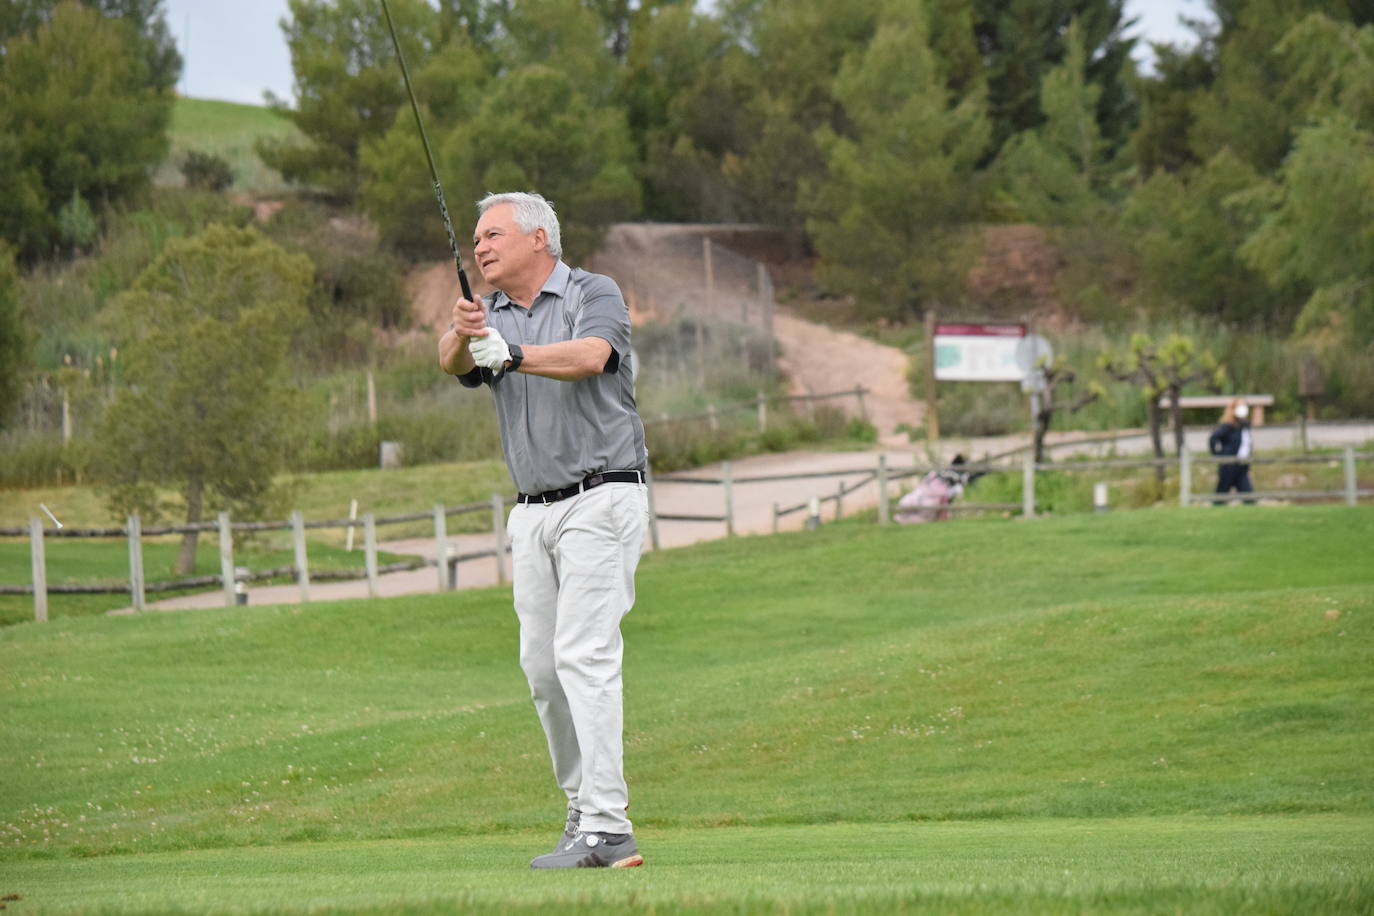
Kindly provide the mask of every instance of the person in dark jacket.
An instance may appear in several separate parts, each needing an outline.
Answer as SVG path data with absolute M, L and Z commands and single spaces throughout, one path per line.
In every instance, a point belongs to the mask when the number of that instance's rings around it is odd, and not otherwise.
M 1229 493 L 1234 490 L 1240 493 L 1254 492 L 1249 475 L 1249 462 L 1244 460 L 1250 458 L 1253 452 L 1253 442 L 1248 418 L 1249 410 L 1248 404 L 1241 399 L 1234 399 L 1226 408 L 1219 423 L 1209 438 L 1209 450 L 1211 455 L 1233 457 L 1241 460 L 1236 463 L 1218 464 L 1218 480 L 1215 492 L 1219 494 Z

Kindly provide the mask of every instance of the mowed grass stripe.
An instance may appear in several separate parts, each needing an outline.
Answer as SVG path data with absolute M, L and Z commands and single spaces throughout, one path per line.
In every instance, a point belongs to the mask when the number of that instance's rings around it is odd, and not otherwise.
M 510 833 L 467 839 L 314 844 L 19 863 L 5 878 L 29 907 L 46 912 L 115 913 L 180 912 L 525 912 L 555 908 L 561 912 L 968 912 L 973 913 L 1186 912 L 1358 912 L 1371 901 L 1368 861 L 1374 850 L 1367 820 L 1323 816 L 1298 818 L 1158 818 L 710 829 L 644 831 L 647 866 L 632 870 L 532 873 L 512 865 L 547 845 L 545 835 Z
M 811 859 L 777 839 L 776 857 L 816 864 L 833 843 L 812 827 L 912 831 L 961 823 L 992 838 L 1027 824 L 1192 823 L 1331 826 L 1343 845 L 1374 835 L 1371 787 L 1374 573 L 1368 560 L 1374 510 L 1317 508 L 1135 512 L 1106 517 L 889 528 L 853 523 L 774 538 L 746 538 L 646 556 L 637 607 L 627 620 L 627 764 L 637 830 L 671 857 L 702 837 L 716 837 L 725 864 L 754 836 L 816 837 Z M 515 656 L 516 632 L 508 588 L 439 596 L 31 623 L 0 632 L 0 861 L 33 875 L 100 862 L 142 863 L 164 853 L 279 858 L 282 850 L 349 849 L 356 843 L 454 845 L 454 894 L 472 869 L 520 869 L 557 831 L 558 797 Z M 1256 867 L 1271 902 L 1302 899 L 1321 909 L 1368 888 L 1370 867 L 1308 882 L 1239 846 L 1226 854 Z M 1179 882 L 1152 885 L 1166 901 L 1245 902 L 1201 845 Z M 876 885 L 883 904 L 927 898 L 958 909 L 970 899 L 916 874 L 911 886 Z M 744 908 L 787 889 L 771 871 L 721 900 Z M 855 855 L 839 884 L 861 897 L 872 875 Z M 313 898 L 280 880 L 274 907 L 304 909 Z M 1071 910 L 1114 890 L 1102 882 L 1067 892 Z M 1314 862 L 1334 861 L 1317 839 L 1291 842 Z M 1005 892 L 1047 904 L 1060 899 L 1019 883 Z M 1025 834 L 995 856 L 1036 855 Z M 1164 868 L 1176 858 L 1161 846 L 1139 867 Z M 662 902 L 707 907 L 680 887 Z M 1132 890 L 1110 906 L 1135 907 Z M 399 893 L 390 902 L 430 904 Z

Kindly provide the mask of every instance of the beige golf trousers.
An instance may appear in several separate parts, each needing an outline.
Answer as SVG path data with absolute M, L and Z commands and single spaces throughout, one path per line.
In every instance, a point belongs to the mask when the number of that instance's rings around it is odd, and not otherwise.
M 635 602 L 634 578 L 647 524 L 647 490 L 642 483 L 609 483 L 553 504 L 516 504 L 508 518 L 507 530 L 512 550 L 515 609 L 520 623 L 520 661 L 531 689 L 534 705 L 546 735 L 555 777 L 572 807 L 581 811 L 581 830 L 627 834 L 633 829 L 626 815 L 628 794 L 623 772 L 622 640 L 619 623 Z

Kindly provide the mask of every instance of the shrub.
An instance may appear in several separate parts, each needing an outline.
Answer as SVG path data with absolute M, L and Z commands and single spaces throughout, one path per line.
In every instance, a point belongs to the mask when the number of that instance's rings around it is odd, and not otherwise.
M 227 190 L 234 182 L 234 175 L 227 161 L 218 155 L 193 150 L 187 153 L 182 162 L 180 169 L 187 187 L 217 192 Z
M 57 223 L 59 241 L 69 251 L 81 252 L 91 250 L 99 239 L 99 224 L 93 211 L 81 195 L 73 191 L 71 198 L 58 212 Z
M 6 457 L 0 464 L 0 488 L 25 488 L 78 483 L 86 477 L 91 455 L 99 453 L 94 443 L 83 438 L 75 438 L 64 447 L 60 435 L 15 430 L 0 435 L 0 453 Z

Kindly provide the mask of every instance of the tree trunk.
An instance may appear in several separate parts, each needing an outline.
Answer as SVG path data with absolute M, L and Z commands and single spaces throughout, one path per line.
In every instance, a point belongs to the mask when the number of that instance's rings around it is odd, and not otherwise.
M 1175 455 L 1181 455 L 1185 444 L 1185 434 L 1180 402 L 1181 388 L 1177 386 L 1170 386 L 1168 391 L 1170 408 L 1170 415 L 1174 430 L 1175 450 Z
M 1151 394 L 1148 411 L 1150 428 L 1150 433 L 1154 454 L 1157 459 L 1163 459 L 1165 456 L 1162 438 L 1163 411 L 1158 407 L 1158 394 Z M 1155 468 L 1157 480 L 1162 484 L 1166 478 L 1164 465 L 1160 464 Z
M 1053 418 L 1053 410 L 1048 403 L 1049 391 L 1041 393 L 1047 402 L 1035 415 L 1034 444 L 1034 459 L 1037 464 L 1044 463 L 1045 459 L 1045 441 Z
M 199 531 L 191 531 L 183 534 L 178 557 L 174 570 L 175 576 L 186 576 L 194 571 Z M 202 521 L 204 483 L 200 476 L 194 476 L 188 482 L 185 493 L 187 512 L 186 522 L 190 525 Z

